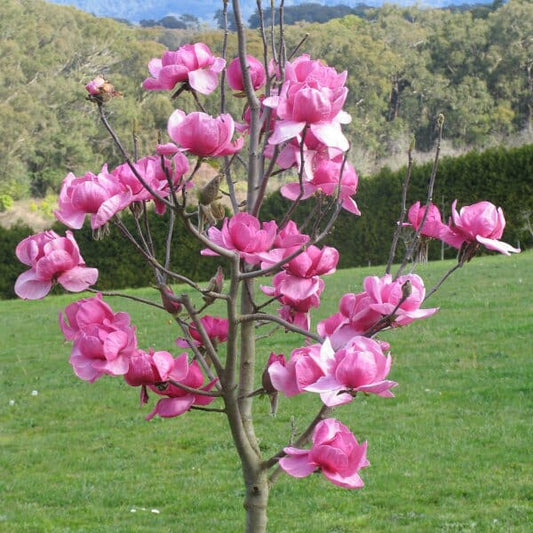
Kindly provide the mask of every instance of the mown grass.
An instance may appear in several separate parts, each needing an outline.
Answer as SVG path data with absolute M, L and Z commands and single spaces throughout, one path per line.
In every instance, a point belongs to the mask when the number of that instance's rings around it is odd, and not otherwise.
M 435 317 L 386 334 L 395 360 L 391 377 L 399 383 L 394 398 L 362 397 L 334 414 L 352 429 L 360 441 L 368 440 L 370 467 L 362 472 L 365 488 L 356 492 L 337 488 L 318 475 L 298 480 L 282 476 L 271 493 L 269 530 L 276 533 L 407 532 L 442 531 L 529 531 L 533 522 L 531 502 L 533 487 L 531 456 L 533 402 L 531 393 L 533 324 L 533 253 L 525 253 L 512 257 L 481 257 L 462 269 L 425 305 L 442 307 Z M 137 392 L 118 378 L 105 377 L 91 385 L 76 379 L 67 361 L 71 345 L 63 343 L 57 324 L 57 312 L 78 296 L 53 296 L 39 302 L 0 301 L 0 418 L 1 426 L 0 531 L 101 532 L 234 532 L 243 530 L 242 489 L 239 465 L 222 415 L 192 412 L 176 419 L 144 421 L 148 408 L 139 408 Z M 301 429 L 320 406 L 318 396 L 307 395 L 291 399 L 281 398 L 278 416 L 271 419 L 267 399 L 258 399 L 256 409 L 257 428 L 265 454 L 274 453 L 286 443 L 291 431 L 291 416 Z M 115 310 L 128 310 L 137 326 L 140 347 L 173 350 L 176 328 L 156 309 L 146 308 L 124 299 L 108 299 Z M 340 293 L 359 290 L 363 276 L 382 273 L 382 269 L 344 270 L 327 279 L 321 317 L 335 312 Z M 287 353 L 300 341 L 291 335 L 280 333 L 261 341 L 264 357 L 272 350 Z M 452 263 L 432 263 L 418 270 L 430 287 Z M 148 289 L 133 292 L 148 297 Z

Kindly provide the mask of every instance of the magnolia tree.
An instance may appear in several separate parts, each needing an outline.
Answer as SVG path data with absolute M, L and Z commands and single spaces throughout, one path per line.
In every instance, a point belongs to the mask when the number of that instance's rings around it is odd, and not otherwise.
M 204 43 L 187 44 L 150 61 L 144 87 L 147 91 L 167 91 L 177 107 L 168 119 L 168 141 L 154 146 L 154 153 L 140 158 L 126 150 L 107 119 L 105 103 L 120 93 L 100 75 L 85 86 L 125 162 L 117 167 L 79 176 L 70 173 L 64 179 L 55 216 L 72 230 L 80 229 L 88 216 L 95 235 L 105 237 L 107 225 L 115 225 L 145 259 L 161 299 L 156 302 L 125 295 L 171 315 L 178 328 L 176 353 L 139 347 L 129 314 L 114 310 L 92 286 L 97 283 L 98 269 L 86 266 L 71 230 L 63 237 L 50 230 L 25 238 L 16 249 L 17 257 L 30 268 L 16 280 L 15 292 L 23 299 L 44 298 L 55 282 L 72 292 L 91 290 L 97 294 L 69 304 L 60 316 L 60 329 L 72 345 L 70 360 L 76 376 L 91 383 L 105 375 L 121 377 L 131 386 L 140 388 L 141 404 L 149 403 L 148 391 L 159 398 L 146 417 L 176 417 L 194 409 L 203 417 L 207 411 L 223 412 L 227 420 L 241 465 L 245 491 L 246 531 L 257 533 L 266 530 L 269 489 L 282 472 L 299 479 L 320 471 L 330 483 L 353 490 L 364 486 L 359 472 L 368 465 L 366 442 L 360 443 L 348 428 L 332 416 L 335 408 L 353 402 L 360 393 L 391 397 L 396 383 L 389 378 L 392 360 L 387 343 L 377 337 L 384 330 L 404 326 L 434 314 L 438 309 L 421 307 L 425 299 L 456 269 L 472 258 L 481 246 L 506 254 L 520 251 L 500 241 L 506 223 L 501 209 L 485 201 L 453 210 L 447 224 L 431 201 L 438 160 L 438 148 L 426 198 L 407 209 L 405 201 L 410 172 L 404 183 L 403 202 L 385 275 L 364 278 L 361 292 L 341 295 L 337 313 L 311 326 L 311 310 L 319 307 L 325 276 L 334 273 L 340 255 L 333 247 L 321 246 L 341 209 L 360 216 L 355 199 L 358 177 L 347 156 L 350 143 L 341 130 L 351 117 L 342 109 L 347 96 L 346 75 L 317 59 L 285 51 L 282 28 L 259 29 L 265 50 L 262 59 L 248 55 L 238 0 L 232 0 L 238 38 L 237 58 L 216 57 Z M 278 392 L 288 397 L 306 393 L 317 395 L 317 411 L 303 431 L 292 435 L 289 443 L 271 457 L 263 457 L 254 425 L 253 404 L 259 393 L 269 394 L 274 415 Z M 218 268 L 206 288 L 173 269 L 170 260 L 175 219 L 204 246 L 201 255 L 223 257 L 227 266 Z M 422 279 L 411 271 L 417 257 L 422 257 L 426 239 L 440 239 L 459 250 L 457 264 L 427 294 Z M 270 179 L 283 170 L 289 176 L 280 193 L 293 202 L 281 221 L 261 220 L 260 213 Z M 256 350 L 257 328 L 269 323 L 294 334 L 294 349 L 289 355 Z M 149 208 L 160 214 L 170 212 L 165 253 L 156 255 L 146 217 Z M 203 187 L 196 184 L 200 163 L 218 160 L 219 174 Z M 246 107 L 241 118 L 226 113 L 227 84 L 235 96 L 245 97 Z M 220 114 L 211 117 L 202 107 L 202 97 L 219 90 Z M 246 199 L 236 198 L 234 164 L 246 168 Z M 410 231 L 410 240 L 402 263 L 391 272 L 401 232 Z M 298 226 L 292 218 L 300 202 L 315 202 L 306 223 Z M 199 110 L 187 113 L 180 109 L 180 98 L 187 92 L 193 96 Z M 129 232 L 120 217 L 124 210 L 133 212 L 137 232 Z M 225 307 L 225 318 L 209 314 L 209 306 L 219 300 Z M 171 289 L 171 283 L 189 286 L 183 293 Z M 257 287 L 259 278 L 269 279 Z

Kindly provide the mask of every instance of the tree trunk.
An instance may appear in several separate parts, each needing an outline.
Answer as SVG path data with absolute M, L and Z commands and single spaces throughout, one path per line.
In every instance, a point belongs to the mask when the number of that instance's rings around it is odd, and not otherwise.
M 264 533 L 267 529 L 267 509 L 269 493 L 269 488 L 267 474 L 265 470 L 260 469 L 254 472 L 250 479 L 246 479 L 246 472 L 245 474 L 246 492 L 244 504 L 246 512 L 246 533 Z

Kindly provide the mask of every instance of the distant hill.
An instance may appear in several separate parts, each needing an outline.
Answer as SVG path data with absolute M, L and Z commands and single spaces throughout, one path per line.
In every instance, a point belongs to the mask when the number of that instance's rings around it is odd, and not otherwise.
M 178 16 L 185 14 L 193 15 L 204 22 L 210 24 L 214 24 L 214 16 L 217 10 L 223 8 L 221 0 L 165 0 L 122 0 L 118 2 L 110 2 L 106 0 L 48 0 L 49 2 L 62 5 L 70 5 L 97 16 L 124 19 L 137 24 L 142 19 L 153 19 L 158 20 L 168 15 Z M 440 8 L 447 6 L 457 6 L 467 4 L 490 4 L 490 1 L 444 0 L 397 0 L 389 3 L 400 5 L 415 5 L 419 7 Z M 339 4 L 354 7 L 363 4 L 370 7 L 379 7 L 384 4 L 384 0 L 285 0 L 285 6 L 293 6 L 305 3 L 315 3 L 332 6 Z M 242 0 L 241 8 L 246 21 L 256 9 L 256 0 Z

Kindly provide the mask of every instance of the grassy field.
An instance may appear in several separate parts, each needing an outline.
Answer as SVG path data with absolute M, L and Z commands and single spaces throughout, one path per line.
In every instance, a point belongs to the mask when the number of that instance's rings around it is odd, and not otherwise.
M 533 253 L 510 257 L 494 256 L 478 258 L 457 273 L 425 305 L 442 307 L 434 317 L 386 334 L 395 360 L 390 378 L 400 383 L 392 400 L 375 397 L 359 398 L 334 414 L 352 429 L 359 441 L 368 440 L 370 467 L 361 472 L 366 486 L 358 492 L 335 488 L 320 475 L 298 480 L 282 476 L 271 493 L 269 531 L 277 533 L 532 531 L 533 474 L 531 457 L 533 401 L 531 385 L 533 378 Z M 242 491 L 239 466 L 222 415 L 192 412 L 176 419 L 143 421 L 151 407 L 138 407 L 138 391 L 127 386 L 122 379 L 105 377 L 91 385 L 76 379 L 68 362 L 70 344 L 64 344 L 57 323 L 57 312 L 78 296 L 54 296 L 38 302 L 0 301 L 0 466 L 0 532 L 213 532 L 232 533 L 243 530 Z M 287 443 L 291 414 L 302 429 L 320 404 L 317 395 L 307 395 L 293 399 L 281 398 L 278 417 L 269 417 L 268 400 L 259 399 L 256 408 L 257 430 L 267 455 Z M 108 299 L 115 310 L 128 310 L 137 326 L 140 347 L 173 350 L 176 329 L 157 309 L 142 307 L 123 299 Z M 340 293 L 359 290 L 363 276 L 382 273 L 382 269 L 344 270 L 326 279 L 322 317 L 335 312 Z M 272 350 L 288 353 L 299 340 L 279 332 L 262 343 L 265 356 Z M 430 287 L 452 263 L 433 263 L 418 270 Z M 135 292 L 148 297 L 148 290 Z

